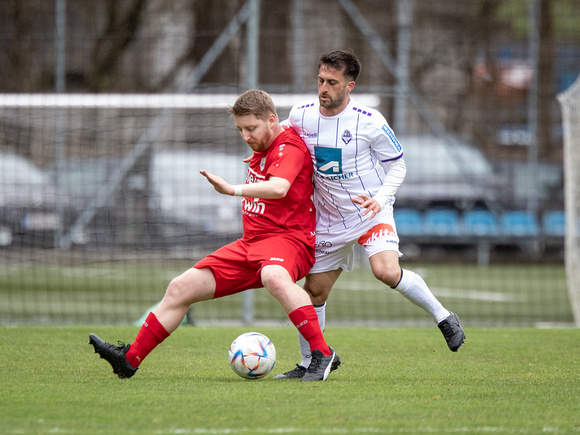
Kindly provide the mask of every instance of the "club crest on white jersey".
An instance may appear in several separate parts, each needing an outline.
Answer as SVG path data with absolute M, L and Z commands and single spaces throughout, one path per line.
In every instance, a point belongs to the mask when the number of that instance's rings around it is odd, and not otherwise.
M 345 130 L 341 137 L 342 141 L 347 145 L 352 139 L 353 138 L 352 135 L 349 130 Z

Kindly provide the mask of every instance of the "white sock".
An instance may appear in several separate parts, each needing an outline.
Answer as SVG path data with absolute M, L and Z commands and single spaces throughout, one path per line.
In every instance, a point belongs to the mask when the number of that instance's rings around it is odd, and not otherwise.
M 439 323 L 450 315 L 449 311 L 443 307 L 441 303 L 436 299 L 423 279 L 416 273 L 402 268 L 402 276 L 400 281 L 394 289 L 398 291 L 406 298 L 432 315 L 437 323 Z
M 300 333 L 298 333 L 300 349 L 302 356 L 301 366 L 308 368 L 310 364 L 311 358 L 311 352 L 309 343 L 306 341 Z M 326 303 L 322 304 L 324 305 L 314 306 L 317 315 L 321 330 L 324 331 L 325 325 L 325 311 Z

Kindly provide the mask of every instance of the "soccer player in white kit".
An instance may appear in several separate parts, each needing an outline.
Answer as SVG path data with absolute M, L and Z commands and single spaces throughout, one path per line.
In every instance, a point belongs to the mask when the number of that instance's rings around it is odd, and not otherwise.
M 326 301 L 333 285 L 343 271 L 350 272 L 353 266 L 355 242 L 365 247 L 374 276 L 432 315 L 442 332 L 451 351 L 456 351 L 463 345 L 465 336 L 457 315 L 447 310 L 435 297 L 420 275 L 399 266 L 399 241 L 393 215 L 394 196 L 406 173 L 402 147 L 386 120 L 377 110 L 362 105 L 349 97 L 361 68 L 359 60 L 350 51 L 338 50 L 321 55 L 319 59 L 318 99 L 298 104 L 293 107 L 287 120 L 304 140 L 311 154 L 314 166 L 314 202 L 317 212 L 316 235 L 316 262 L 306 278 L 304 288 L 309 294 L 318 314 L 320 327 L 324 330 Z M 280 379 L 302 377 L 310 362 L 310 349 L 307 342 L 299 335 L 302 360 L 293 370 L 274 377 Z

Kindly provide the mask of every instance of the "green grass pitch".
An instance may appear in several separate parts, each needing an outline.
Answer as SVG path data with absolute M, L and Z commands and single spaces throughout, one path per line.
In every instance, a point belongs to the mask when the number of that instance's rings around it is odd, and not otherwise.
M 230 342 L 243 331 L 257 330 L 269 336 L 276 346 L 278 358 L 273 374 L 291 369 L 298 360 L 296 333 L 293 327 L 181 327 L 146 359 L 138 373 L 131 379 L 119 380 L 112 373 L 110 366 L 95 354 L 87 343 L 89 333 L 94 332 L 110 342 L 133 340 L 138 328 L 127 326 L 27 326 L 11 327 L 1 326 L 0 331 L 0 434 L 244 434 L 473 433 L 580 433 L 580 329 L 488 328 L 466 328 L 467 343 L 458 353 L 449 352 L 438 328 L 328 328 L 326 338 L 339 354 L 344 364 L 324 382 L 302 383 L 296 380 L 274 380 L 272 374 L 263 379 L 250 381 L 238 377 L 228 368 L 227 353 Z

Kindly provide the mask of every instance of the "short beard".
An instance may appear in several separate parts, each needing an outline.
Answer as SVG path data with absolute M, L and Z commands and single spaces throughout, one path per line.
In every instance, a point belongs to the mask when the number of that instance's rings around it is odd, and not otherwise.
M 341 95 L 337 95 L 337 99 L 335 100 L 330 99 L 324 103 L 319 99 L 320 106 L 326 109 L 333 109 L 337 108 L 341 106 L 345 100 L 346 96 L 346 91 Z
M 332 100 L 328 100 L 324 102 L 319 100 L 320 104 L 320 106 L 328 109 L 332 109 L 336 107 L 337 107 L 334 101 Z

